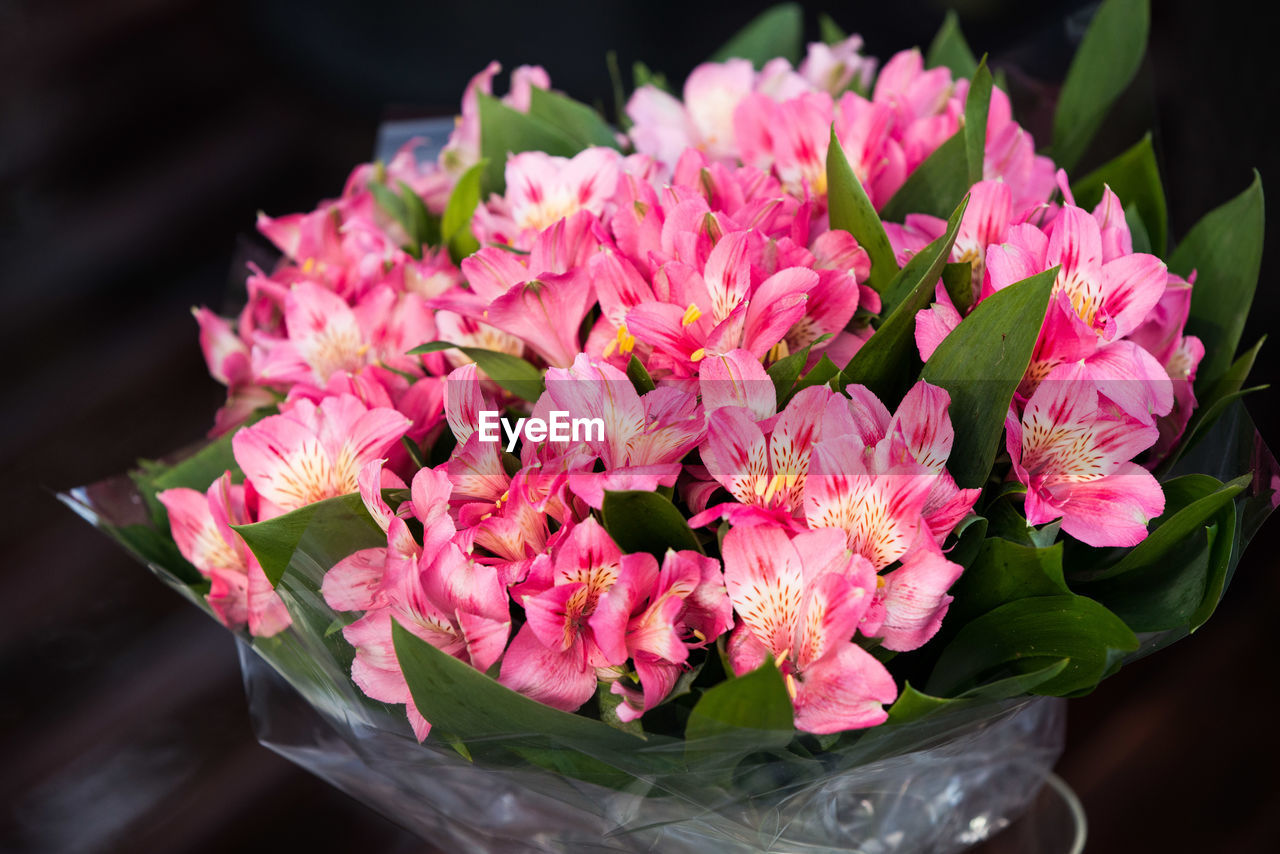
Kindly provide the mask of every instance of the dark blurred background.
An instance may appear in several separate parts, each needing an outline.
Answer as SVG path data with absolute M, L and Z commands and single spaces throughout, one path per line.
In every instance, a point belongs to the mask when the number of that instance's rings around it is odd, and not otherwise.
M 123 471 L 139 456 L 161 454 L 197 440 L 208 428 L 221 391 L 205 373 L 188 307 L 223 303 L 254 243 L 247 236 L 259 208 L 275 215 L 305 209 L 339 191 L 351 165 L 370 156 L 379 122 L 389 115 L 452 114 L 468 77 L 489 61 L 543 63 L 557 89 L 611 106 L 603 54 L 616 48 L 624 69 L 638 58 L 677 81 L 767 3 L 429 3 L 315 0 L 0 0 L 0 361 L 6 371 L 0 441 L 6 498 L 0 522 L 6 554 L 0 584 L 0 850 L 61 852 L 279 850 L 429 851 L 430 847 L 256 744 L 250 731 L 232 639 L 55 501 L 52 492 Z M 1091 821 L 1089 852 L 1269 852 L 1280 850 L 1280 745 L 1273 623 L 1280 530 L 1274 525 L 1253 544 L 1218 614 L 1194 639 L 1127 668 L 1089 697 L 1071 702 L 1069 745 L 1059 769 L 1083 798 Z M 1279 83 L 1273 33 L 1243 0 L 1155 2 L 1149 57 L 1129 97 L 1113 114 L 1086 168 L 1123 149 L 1154 125 L 1175 236 L 1249 183 L 1253 166 L 1271 181 L 1280 176 L 1272 133 Z M 974 50 L 987 50 L 1022 92 L 1053 95 L 1091 8 L 1080 2 L 953 2 Z M 944 14 L 941 2 L 822 4 L 876 56 L 929 42 Z M 1280 306 L 1280 245 L 1270 224 L 1261 282 L 1244 343 L 1270 330 Z M 1253 399 L 1253 412 L 1273 446 L 1280 440 L 1271 395 Z M 1046 140 L 1048 111 L 1026 109 L 1018 117 Z M 1273 377 L 1280 346 L 1263 352 L 1255 380 Z

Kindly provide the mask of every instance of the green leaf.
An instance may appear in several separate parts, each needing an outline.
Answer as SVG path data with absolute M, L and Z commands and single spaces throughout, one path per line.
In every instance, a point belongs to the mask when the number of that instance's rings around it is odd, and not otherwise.
M 967 315 L 975 300 L 975 291 L 972 280 L 973 272 L 973 267 L 970 262 L 963 262 L 947 263 L 942 272 L 942 278 L 948 294 L 959 313 L 962 317 Z
M 1073 182 L 1072 191 L 1078 205 L 1087 210 L 1093 209 L 1102 199 L 1104 186 L 1109 186 L 1116 194 L 1127 211 L 1130 206 L 1135 207 L 1147 232 L 1154 253 L 1163 258 L 1167 248 L 1167 215 L 1166 200 L 1153 147 L 1151 134 L 1147 133 L 1137 144 L 1081 179 Z
M 843 41 L 847 38 L 847 34 L 831 16 L 825 13 L 821 13 L 818 18 L 820 37 L 824 44 L 833 45 Z
M 984 180 L 984 166 L 985 144 L 992 85 L 992 79 L 985 54 L 973 75 L 965 106 L 964 123 L 966 158 L 968 170 L 968 182 L 970 186 Z
M 1052 154 L 1055 164 L 1070 171 L 1078 162 L 1115 101 L 1128 86 L 1138 70 L 1146 49 L 1150 17 L 1148 0 L 1105 0 L 1096 13 L 1073 59 L 1061 91 L 1054 117 Z
M 943 218 L 950 212 L 969 189 L 965 129 L 961 128 L 943 143 L 914 171 L 881 209 L 880 216 L 884 221 L 902 222 L 909 213 L 924 213 Z
M 859 349 L 842 372 L 842 382 L 863 384 L 885 402 L 899 400 L 909 387 L 917 372 L 918 359 L 915 338 L 916 315 L 932 302 L 937 282 L 951 253 L 968 201 L 967 195 L 952 213 L 945 234 L 917 253 L 888 288 L 885 301 L 890 312 L 877 330 Z M 904 291 L 906 295 L 898 304 L 893 303 L 895 296 Z
M 624 553 L 648 552 L 661 561 L 668 549 L 704 551 L 684 516 L 667 498 L 655 492 L 633 490 L 629 491 L 606 491 L 602 507 L 602 524 Z
M 724 62 L 732 58 L 749 59 L 758 70 L 772 58 L 784 57 L 794 65 L 799 63 L 803 46 L 803 14 L 800 6 L 795 3 L 783 3 L 767 9 L 752 20 L 709 58 L 710 62 Z
M 942 653 L 926 686 L 929 693 L 944 696 L 983 682 L 989 676 L 1006 671 L 1018 674 L 1040 669 L 1057 660 L 1069 659 L 1068 665 L 1055 677 L 1037 686 L 1035 693 L 1059 696 L 1091 690 L 1110 668 L 1115 653 L 1137 650 L 1139 640 L 1120 618 L 1090 598 L 1073 595 L 1057 595 L 1017 599 L 1000 606 L 964 626 Z
M 942 341 L 924 367 L 920 378 L 946 389 L 951 394 L 950 417 L 956 433 L 949 465 L 957 484 L 964 488 L 982 487 L 990 473 L 999 446 L 1010 401 L 1028 367 L 1057 272 L 1056 267 L 1001 290 L 979 303 L 968 317 Z
M 800 377 L 796 382 L 795 391 L 814 386 L 825 384 L 841 373 L 839 367 L 832 362 L 828 355 L 824 353 L 814 367 Z
M 472 753 L 494 744 L 510 746 L 540 764 L 554 759 L 531 748 L 534 744 L 555 748 L 563 769 L 580 777 L 614 785 L 628 783 L 633 776 L 613 766 L 642 763 L 646 741 L 596 720 L 563 712 L 521 695 L 421 639 L 393 620 L 392 635 L 396 656 L 416 706 L 434 728 L 466 743 Z
M 996 680 L 975 687 L 953 698 L 937 697 L 917 690 L 908 682 L 889 711 L 887 725 L 904 724 L 930 716 L 937 712 L 1013 698 L 1027 695 L 1040 686 L 1060 675 L 1070 663 L 1068 659 L 1059 659 L 1037 669 Z
M 949 560 L 967 569 L 977 558 L 983 545 L 990 522 L 984 517 L 971 514 L 959 523 L 950 536 L 954 538 L 954 543 L 948 547 L 947 554 Z
M 948 617 L 962 623 L 988 612 L 1008 602 L 1027 597 L 1050 596 L 1070 593 L 1063 575 L 1063 545 L 1059 542 L 1046 549 L 1020 544 L 1001 538 L 988 538 L 983 542 L 976 558 L 953 588 L 954 603 Z
M 457 345 L 449 342 L 438 341 L 426 343 L 407 352 L 410 356 L 452 349 L 457 349 L 476 362 L 477 366 L 491 379 L 501 387 L 521 399 L 536 403 L 544 389 L 542 372 L 525 360 L 509 354 L 478 348 Z
M 1198 336 L 1205 346 L 1205 355 L 1198 368 L 1196 384 L 1197 394 L 1213 386 L 1228 368 L 1234 359 L 1259 276 L 1264 239 L 1264 203 L 1261 179 L 1255 171 L 1253 184 L 1241 194 L 1203 217 L 1179 244 L 1169 259 L 1169 270 L 1184 276 L 1197 271 L 1186 334 Z
M 559 93 L 535 87 L 531 91 L 529 114 L 545 121 L 579 144 L 582 148 L 600 146 L 618 149 L 619 145 L 613 129 L 593 108 Z
M 416 257 L 421 257 L 422 246 L 436 246 L 441 244 L 440 219 L 429 211 L 420 196 L 404 180 L 397 183 L 407 216 L 405 226 L 411 242 L 411 249 Z
M 972 78 L 977 68 L 978 64 L 960 29 L 958 16 L 954 10 L 948 10 L 941 26 L 934 38 L 926 54 L 926 68 L 949 67 L 954 78 Z
M 399 195 L 380 182 L 372 179 L 367 185 L 376 205 L 385 213 L 402 226 L 407 232 L 409 228 L 409 214 L 404 201 Z
M 303 554 L 319 553 L 344 557 L 364 548 L 386 546 L 386 536 L 370 516 L 358 494 L 349 494 L 306 505 L 282 516 L 251 524 L 231 526 L 239 533 L 256 557 L 273 587 L 279 584 L 297 551 L 302 550 Z
M 923 693 L 907 682 L 896 700 L 889 709 L 886 725 L 904 724 L 921 719 L 956 704 L 959 700 L 937 697 Z
M 1131 234 L 1132 249 L 1136 253 L 1155 254 L 1150 235 L 1136 205 L 1127 205 L 1125 209 L 1125 218 Z M 1164 251 L 1159 254 L 1163 257 Z
M 1189 475 L 1166 482 L 1163 486 L 1166 496 L 1167 509 L 1165 514 L 1153 521 L 1151 530 L 1146 539 L 1130 550 L 1116 563 L 1104 569 L 1081 575 L 1082 580 L 1091 582 L 1109 579 L 1152 566 L 1176 560 L 1179 547 L 1187 537 L 1198 531 L 1225 507 L 1230 506 L 1235 498 L 1252 480 L 1252 474 L 1247 474 L 1225 485 L 1206 475 Z M 1192 497 L 1190 501 L 1178 500 L 1183 496 Z
M 895 255 L 881 221 L 849 163 L 838 140 L 833 125 L 826 163 L 830 228 L 848 231 L 869 254 L 871 267 L 868 284 L 882 294 L 898 270 Z
M 492 192 L 501 194 L 505 187 L 505 166 L 508 154 L 536 150 L 559 156 L 572 157 L 585 147 L 563 131 L 543 119 L 510 108 L 497 99 L 482 93 L 476 93 L 481 126 L 481 155 L 487 162 L 481 183 L 482 195 Z
M 646 86 L 652 86 L 664 92 L 670 92 L 670 87 L 664 74 L 652 70 L 643 62 L 635 61 L 632 68 L 633 87 L 637 89 Z
M 793 707 L 782 676 L 770 658 L 758 669 L 720 683 L 706 691 L 691 710 L 685 732 L 687 752 L 699 756 L 715 755 L 721 758 L 786 746 L 794 735 Z
M 627 366 L 626 373 L 637 393 L 643 395 L 655 389 L 656 385 L 642 362 L 633 353 Z
M 1192 631 L 1204 623 L 1215 609 L 1225 587 L 1236 537 L 1236 512 L 1234 499 L 1249 482 L 1247 475 L 1226 485 L 1207 475 L 1194 474 L 1165 482 L 1166 512 L 1153 523 L 1153 532 L 1138 546 L 1123 555 L 1119 562 L 1099 570 L 1072 573 L 1077 587 L 1115 612 L 1135 631 L 1150 632 L 1181 628 Z
M 480 200 L 480 183 L 488 162 L 482 159 L 471 167 L 460 177 L 451 194 L 444 213 L 441 228 L 441 240 L 448 247 L 454 263 L 460 263 L 462 259 L 478 250 L 479 245 L 471 230 L 471 219 Z
M 611 50 L 606 53 L 606 66 L 609 74 L 611 85 L 611 91 L 614 103 L 615 120 L 623 131 L 629 130 L 631 123 L 629 118 L 626 114 L 625 109 L 627 98 L 621 71 L 616 51 Z

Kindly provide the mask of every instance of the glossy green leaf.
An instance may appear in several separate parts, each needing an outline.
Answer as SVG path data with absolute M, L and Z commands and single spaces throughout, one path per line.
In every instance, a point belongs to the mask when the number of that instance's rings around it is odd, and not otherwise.
M 467 744 L 471 752 L 487 747 L 489 742 L 515 746 L 518 752 L 543 765 L 557 760 L 521 743 L 541 744 L 561 754 L 564 771 L 605 784 L 626 783 L 632 776 L 615 768 L 614 764 L 641 764 L 645 740 L 596 720 L 560 711 L 517 693 L 465 663 L 423 641 L 393 620 L 392 635 L 396 656 L 417 709 L 434 727 Z
M 882 294 L 899 270 L 893 249 L 885 232 L 881 221 L 849 163 L 836 136 L 833 125 L 826 163 L 830 228 L 848 231 L 868 253 L 871 261 L 871 270 L 867 284 Z
M 543 119 L 514 110 L 493 97 L 477 92 L 477 101 L 481 127 L 481 156 L 488 161 L 481 180 L 482 196 L 491 192 L 502 193 L 505 187 L 505 170 L 508 154 L 532 150 L 543 151 L 552 155 L 571 157 L 585 147 L 568 134 Z
M 827 383 L 841 373 L 839 367 L 833 363 L 829 357 L 824 353 L 814 367 L 800 377 L 796 382 L 795 391 Z
M 949 560 L 967 569 L 977 557 L 985 540 L 990 521 L 984 517 L 971 514 L 959 523 L 951 533 L 946 553 Z
M 231 526 L 239 533 L 256 557 L 272 586 L 278 586 L 298 549 L 302 549 L 305 554 L 319 553 L 344 557 L 361 549 L 386 546 L 386 536 L 370 516 L 358 494 L 349 494 L 307 505 L 281 516 L 251 524 Z
M 710 62 L 724 62 L 732 58 L 749 59 L 758 70 L 768 61 L 777 57 L 784 57 L 794 65 L 799 64 L 803 47 L 803 15 L 801 7 L 795 3 L 784 3 L 768 8 L 752 20 L 709 58 Z
M 901 302 L 895 305 L 877 330 L 859 349 L 842 372 L 842 382 L 863 384 L 886 402 L 900 400 L 915 378 L 919 361 L 915 337 L 916 315 L 932 302 L 938 280 L 950 256 L 968 201 L 967 195 L 952 213 L 944 235 L 916 254 L 888 290 L 888 294 L 907 293 Z
M 535 87 L 531 91 L 529 114 L 545 121 L 578 143 L 583 148 L 598 146 L 618 149 L 619 145 L 613 128 L 591 107 L 559 93 Z
M 1003 672 L 1024 673 L 1064 658 L 1070 661 L 1059 675 L 1037 686 L 1035 693 L 1058 696 L 1088 691 L 1105 675 L 1116 653 L 1129 652 L 1138 648 L 1138 639 L 1119 617 L 1086 596 L 1059 595 L 1017 599 L 998 607 L 965 625 L 941 654 L 926 687 L 928 693 L 941 696 L 955 693 Z
M 942 711 L 1024 696 L 1058 676 L 1069 666 L 1069 659 L 1050 660 L 1042 667 L 979 685 L 953 698 L 937 697 L 917 690 L 908 682 L 890 709 L 886 725 L 904 724 L 927 717 Z
M 1036 320 L 1045 317 L 1051 288 L 1058 272 L 1056 267 L 1001 290 L 979 303 L 954 331 L 943 340 L 924 367 L 920 378 L 946 389 L 951 394 L 950 416 L 956 435 L 948 464 L 957 483 L 965 489 L 984 485 L 1001 443 L 1005 418 L 1011 399 L 1028 367 L 1041 324 Z
M 1063 575 L 1063 547 L 1060 542 L 1044 549 L 994 537 L 983 541 L 977 556 L 953 588 L 954 603 L 947 616 L 962 623 L 988 612 L 1008 602 L 1027 597 L 1050 596 L 1070 593 Z
M 947 216 L 969 189 L 966 138 L 965 129 L 961 128 L 941 145 L 916 168 L 879 212 L 883 221 L 902 222 L 910 213 L 926 213 L 941 218 Z
M 993 80 L 984 55 L 973 75 L 965 105 L 964 124 L 966 157 L 968 180 L 970 186 L 984 180 L 984 162 L 987 126 Z
M 1192 293 L 1192 303 L 1186 333 L 1200 338 L 1205 348 L 1205 355 L 1197 370 L 1196 390 L 1199 394 L 1212 387 L 1226 371 L 1234 359 L 1259 276 L 1264 240 L 1264 202 L 1261 180 L 1255 171 L 1254 181 L 1243 193 L 1203 217 L 1179 244 L 1168 260 L 1170 270 L 1185 277 L 1195 270 L 1197 277 Z
M 661 561 L 667 549 L 703 551 L 700 543 L 683 515 L 666 497 L 655 492 L 632 490 L 628 491 L 606 491 L 602 508 L 602 524 L 624 553 L 648 552 Z
M 1177 510 L 1153 521 L 1148 536 L 1113 565 L 1101 570 L 1083 575 L 1083 580 L 1091 582 L 1109 579 L 1150 567 L 1176 561 L 1180 547 L 1184 540 L 1201 529 L 1225 507 L 1230 506 L 1236 497 L 1253 479 L 1251 473 L 1224 485 L 1205 475 L 1189 475 L 1166 482 L 1163 486 L 1168 506 Z M 1177 499 L 1181 494 L 1195 496 L 1199 491 L 1204 493 L 1184 505 Z
M 656 385 L 643 363 L 633 353 L 627 366 L 626 373 L 637 393 L 642 395 L 654 390 Z
M 457 345 L 449 342 L 437 341 L 426 343 L 408 351 L 408 355 L 415 355 L 457 349 L 473 360 L 484 373 L 502 388 L 522 399 L 535 403 L 544 390 L 542 372 L 525 360 L 509 354 L 478 348 Z
M 441 225 L 441 240 L 447 246 L 455 264 L 476 251 L 480 246 L 471 229 L 471 219 L 480 200 L 480 184 L 488 162 L 482 159 L 467 170 L 459 179 L 448 201 Z
M 685 733 L 689 751 L 700 755 L 744 753 L 785 746 L 794 735 L 793 707 L 782 676 L 770 658 L 758 669 L 720 683 L 706 691 L 691 710 Z
M 1061 91 L 1054 117 L 1052 154 L 1056 164 L 1069 171 L 1078 163 L 1113 104 L 1128 86 L 1137 72 L 1146 50 L 1150 13 L 1148 0 L 1105 0 L 1096 13 L 1073 59 Z
M 1130 206 L 1135 207 L 1147 232 L 1151 246 L 1157 255 L 1164 257 L 1167 246 L 1167 213 L 1166 200 L 1152 142 L 1152 137 L 1149 132 L 1136 145 L 1072 184 L 1072 192 L 1078 205 L 1090 211 L 1102 200 L 1104 185 L 1110 187 L 1127 211 Z
M 962 317 L 966 315 L 974 303 L 976 296 L 972 281 L 973 267 L 971 263 L 965 261 L 945 264 L 942 274 L 943 282 L 948 294 L 957 310 Z
M 977 60 L 968 45 L 960 29 L 958 16 L 954 10 L 948 10 L 941 26 L 930 45 L 926 55 L 926 68 L 947 67 L 955 78 L 972 78 L 978 66 Z

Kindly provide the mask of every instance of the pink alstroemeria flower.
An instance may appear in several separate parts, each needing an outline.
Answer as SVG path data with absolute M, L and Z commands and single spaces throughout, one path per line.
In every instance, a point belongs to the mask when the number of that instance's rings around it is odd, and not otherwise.
M 705 429 L 695 395 L 672 387 L 660 387 L 640 396 L 626 375 L 614 367 L 580 354 L 569 369 L 550 368 L 546 374 L 546 393 L 534 408 L 533 416 L 546 417 L 552 409 L 567 413 L 568 419 L 599 419 L 604 425 L 599 435 L 586 434 L 580 441 L 558 450 L 574 454 L 568 482 L 571 490 L 593 508 L 601 509 L 605 490 L 652 490 L 660 486 L 673 486 L 681 470 L 681 459 L 702 441 Z M 545 455 L 539 454 L 532 443 L 526 442 L 523 449 L 526 465 Z M 603 472 L 592 471 L 597 460 L 603 464 Z
M 729 597 L 740 621 L 729 640 L 729 658 L 735 673 L 742 674 L 757 668 L 772 657 L 782 673 L 794 705 L 796 728 L 819 734 L 876 726 L 888 717 L 884 706 L 897 698 L 897 686 L 883 665 L 851 640 L 870 603 L 876 583 L 875 572 L 864 556 L 849 553 L 840 531 L 806 531 L 791 538 L 775 526 L 761 525 L 730 529 L 724 540 L 725 580 Z
M 596 639 L 609 661 L 633 660 L 640 691 L 631 686 L 626 674 L 611 685 L 611 692 L 624 698 L 616 712 L 622 721 L 635 720 L 667 697 L 682 672 L 690 650 L 707 646 L 733 625 L 732 608 L 718 561 L 692 551 L 667 551 L 660 569 L 655 561 L 637 561 L 635 574 L 620 578 L 600 599 L 590 621 Z
M 230 473 L 225 473 L 210 486 L 206 494 L 185 487 L 158 492 L 157 499 L 166 507 L 174 540 L 180 551 L 211 583 L 206 598 L 220 621 L 234 631 L 247 624 L 250 634 L 267 637 L 276 634 L 291 625 L 291 618 L 283 602 L 271 585 L 256 558 L 242 539 L 230 526 L 255 522 L 251 508 L 255 498 L 250 487 L 231 483 Z
M 447 144 L 442 150 L 438 161 L 442 169 L 450 175 L 459 176 L 481 159 L 481 133 L 478 94 L 492 95 L 493 79 L 501 70 L 501 65 L 495 61 L 471 78 L 464 92 L 461 104 L 461 114 Z M 512 70 L 509 93 L 501 98 L 504 105 L 526 114 L 531 106 L 531 88 L 550 89 L 549 75 L 541 66 L 522 66 Z
M 1164 510 L 1164 492 L 1149 472 L 1129 461 L 1156 442 L 1159 428 L 1138 421 L 1103 404 L 1102 398 L 1083 366 L 1065 366 L 1043 381 L 1031 397 L 1020 420 L 1012 411 L 1006 421 L 1006 442 L 1017 480 L 1027 487 L 1025 510 L 1029 525 L 1040 525 L 1061 517 L 1062 531 L 1092 546 L 1134 546 L 1146 537 L 1148 522 Z
M 359 551 L 335 565 L 326 575 L 321 590 L 327 604 L 338 611 L 365 611 L 364 616 L 344 628 L 344 636 L 356 649 L 351 678 L 368 696 L 388 703 L 405 703 L 408 719 L 419 741 L 427 736 L 431 725 L 416 708 L 396 656 L 392 635 L 393 620 L 423 640 L 481 670 L 487 670 L 501 655 L 510 631 L 509 601 L 495 569 L 475 562 L 454 543 L 455 528 L 447 513 L 451 488 L 448 476 L 442 471 L 422 468 L 413 479 L 410 499 L 393 514 L 383 500 L 379 489 L 398 485 L 381 468 L 381 461 L 373 460 L 362 469 L 360 487 L 364 503 L 388 537 L 387 547 Z M 418 544 L 404 521 L 411 514 L 423 527 L 423 545 Z
M 410 419 L 393 409 L 369 408 L 352 395 L 325 398 L 319 405 L 303 398 L 286 405 L 282 411 L 236 433 L 232 440 L 233 455 L 261 499 L 260 518 L 271 518 L 312 503 L 357 491 L 359 471 L 369 460 L 380 459 L 411 425 Z
M 472 224 L 477 237 L 482 242 L 506 243 L 521 249 L 529 249 L 538 233 L 581 211 L 587 211 L 598 217 L 606 214 L 606 205 L 614 197 L 622 171 L 622 156 L 610 148 L 590 147 L 571 158 L 553 156 L 537 150 L 511 155 L 505 169 L 506 195 L 492 197 L 486 206 L 478 209 Z
M 609 637 L 598 638 L 591 620 L 601 599 L 615 584 L 646 571 L 645 566 L 656 563 L 651 554 L 624 554 L 594 518 L 590 517 L 562 533 L 550 556 L 544 554 L 535 559 L 527 580 L 515 589 L 526 612 L 527 622 L 517 633 L 503 659 L 499 682 L 545 704 L 567 711 L 575 711 L 596 692 L 598 670 L 616 668 L 626 661 L 616 657 L 619 649 L 626 650 L 625 640 Z
M 568 368 L 582 348 L 578 329 L 596 299 L 585 258 L 600 245 L 590 232 L 596 221 L 592 213 L 583 209 L 539 233 L 526 260 L 498 247 L 485 247 L 463 261 L 463 271 L 472 291 L 439 298 L 434 305 L 488 324 L 520 339 L 550 365 Z
M 780 415 L 759 422 L 750 408 L 725 405 L 708 413 L 707 439 L 699 453 L 710 475 L 736 500 L 709 508 L 689 521 L 696 528 L 720 518 L 727 518 L 734 524 L 750 525 L 771 522 L 798 528 L 804 527 L 800 517 L 810 458 L 823 423 L 823 412 L 836 394 L 822 385 L 804 389 L 797 393 Z
M 820 277 L 814 270 L 799 266 L 787 267 L 769 275 L 751 258 L 764 250 L 760 236 L 748 230 L 723 235 L 708 255 L 703 272 L 686 264 L 670 263 L 663 268 L 669 295 L 666 301 L 638 305 L 627 313 L 626 327 L 635 338 L 652 346 L 662 357 L 661 364 L 683 377 L 697 375 L 697 363 L 709 354 L 722 354 L 742 347 L 758 358 L 763 358 L 805 314 L 809 294 L 820 285 Z M 856 297 L 856 287 L 849 288 Z

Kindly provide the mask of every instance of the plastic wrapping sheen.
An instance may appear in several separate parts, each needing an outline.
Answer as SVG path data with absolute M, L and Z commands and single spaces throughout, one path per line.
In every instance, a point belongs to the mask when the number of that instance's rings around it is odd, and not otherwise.
M 354 652 L 340 630 L 356 616 L 332 612 L 319 593 L 325 572 L 353 548 L 349 537 L 338 546 L 325 523 L 316 523 L 302 533 L 278 589 L 292 616 L 292 627 L 271 638 L 237 638 L 254 727 L 261 742 L 445 850 L 488 851 L 756 852 L 959 852 L 999 831 L 1026 810 L 1063 749 L 1064 701 L 1039 698 L 968 702 L 900 723 L 822 738 L 781 731 L 740 731 L 708 739 L 637 736 L 585 717 L 560 713 L 529 702 L 529 720 L 507 717 L 472 726 L 468 713 L 484 717 L 483 701 L 467 691 L 442 693 L 432 704 L 454 720 L 440 719 L 423 745 L 412 736 L 403 708 L 369 700 L 349 677 Z M 123 475 L 61 496 L 73 510 L 122 544 L 187 599 L 209 612 L 200 580 L 155 521 L 155 506 Z M 1280 475 L 1243 408 L 1237 405 L 1175 470 L 1218 474 L 1254 472 L 1254 490 L 1241 496 L 1228 582 L 1243 548 L 1271 509 Z M 489 679 L 423 643 L 424 654 L 441 656 L 473 688 L 506 692 Z M 1185 636 L 1185 629 L 1146 634 L 1131 660 Z M 541 711 L 558 716 L 547 727 Z

